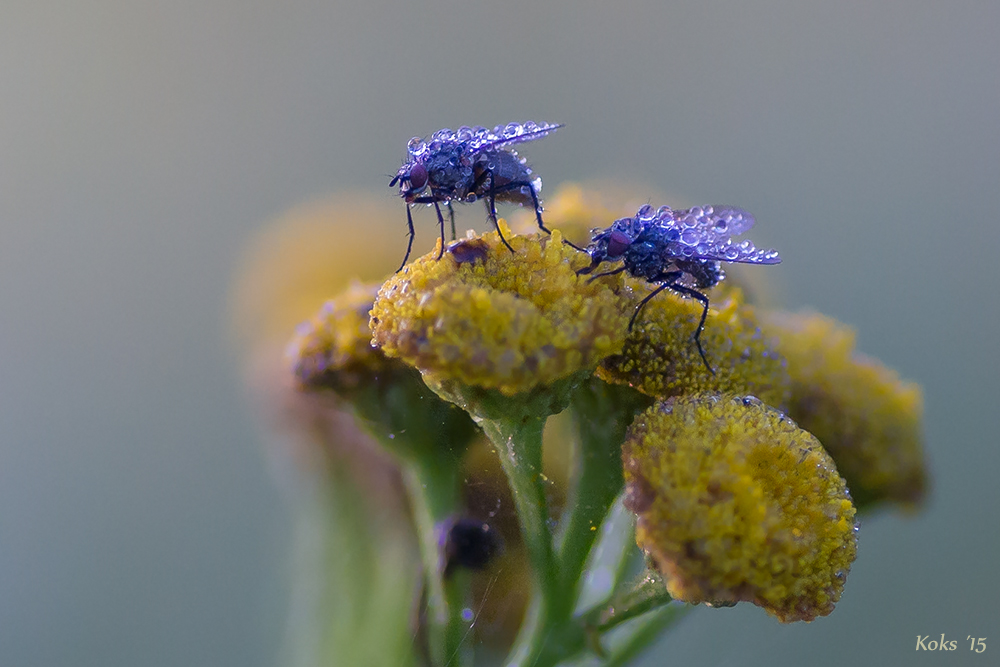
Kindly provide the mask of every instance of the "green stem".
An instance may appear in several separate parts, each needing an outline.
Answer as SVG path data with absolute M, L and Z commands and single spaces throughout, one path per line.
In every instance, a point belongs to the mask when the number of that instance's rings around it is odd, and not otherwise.
M 445 523 L 462 511 L 460 468 L 463 453 L 477 430 L 469 416 L 428 390 L 417 371 L 407 368 L 387 372 L 377 381 L 356 389 L 351 397 L 358 414 L 386 450 L 394 454 L 401 467 L 417 535 L 425 583 L 427 644 L 432 665 L 458 667 L 471 664 L 470 623 L 462 619 L 462 612 L 469 600 L 470 582 L 467 576 L 445 577 L 441 549 L 441 531 Z
M 603 634 L 620 625 L 652 610 L 669 604 L 673 599 L 666 590 L 665 586 L 659 577 L 647 576 L 639 584 L 628 590 L 616 595 L 606 606 L 598 607 L 586 615 L 587 622 L 592 625 Z
M 453 464 L 440 464 L 428 457 L 420 457 L 404 465 L 404 478 L 408 490 L 421 553 L 426 590 L 428 646 L 432 665 L 470 665 L 471 653 L 467 640 L 470 636 L 469 623 L 462 618 L 462 611 L 468 602 L 469 582 L 467 577 L 457 576 L 445 577 L 441 549 L 441 531 L 446 521 L 455 516 L 460 504 L 457 466 Z
M 563 522 L 562 540 L 559 552 L 560 571 L 567 586 L 573 586 L 582 581 L 581 575 L 598 534 L 598 529 L 623 486 L 621 448 L 627 428 L 631 424 L 636 409 L 647 404 L 649 400 L 630 389 L 609 385 L 596 378 L 581 385 L 573 395 L 571 404 L 579 436 L 576 458 L 575 485 Z
M 517 420 L 485 420 L 481 422 L 484 430 L 497 447 L 501 463 L 510 484 L 524 540 L 535 575 L 536 590 L 520 632 L 507 664 L 540 667 L 552 665 L 581 651 L 585 646 L 586 637 L 581 625 L 571 620 L 575 597 L 560 575 L 553 547 L 542 475 L 542 434 L 545 418 L 530 417 Z
M 509 422 L 498 420 L 483 420 L 482 425 L 485 432 L 497 448 L 501 464 L 510 485 L 524 540 L 539 587 L 545 597 L 553 597 L 558 585 L 558 575 L 548 520 L 548 512 L 542 473 L 542 434 L 545 418 L 530 417 L 517 422 Z
M 624 507 L 624 494 L 620 494 L 613 503 L 601 526 L 599 539 L 593 547 L 587 561 L 587 570 L 581 575 L 581 588 L 577 599 L 576 612 L 592 624 L 592 610 L 597 607 L 605 607 L 618 591 L 627 571 L 634 565 L 640 555 L 635 539 L 635 515 Z
M 573 617 L 584 567 L 600 523 L 622 486 L 619 447 L 637 403 L 650 401 L 629 388 L 617 388 L 595 380 L 582 389 L 578 412 L 588 415 L 583 454 L 579 468 L 573 509 L 567 516 L 563 542 L 558 554 L 553 544 L 542 471 L 542 429 L 548 416 L 564 410 L 580 383 L 589 381 L 590 371 L 583 371 L 556 383 L 514 396 L 505 396 L 494 390 L 465 386 L 446 379 L 424 376 L 426 382 L 438 395 L 467 411 L 495 445 L 512 493 L 522 536 L 535 577 L 535 590 L 526 616 L 507 662 L 511 666 L 549 667 L 583 652 L 588 647 L 588 628 L 582 619 Z

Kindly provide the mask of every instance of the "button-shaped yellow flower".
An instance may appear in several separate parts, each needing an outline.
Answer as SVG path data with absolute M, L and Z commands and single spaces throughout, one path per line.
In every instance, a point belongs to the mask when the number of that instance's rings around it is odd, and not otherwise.
M 378 284 L 364 284 L 355 281 L 344 293 L 324 304 L 319 313 L 299 326 L 286 354 L 292 362 L 294 378 L 305 388 L 330 388 L 342 391 L 356 388 L 393 368 L 406 369 L 403 365 L 388 359 L 381 352 L 370 345 L 369 312 L 378 290 Z
M 829 614 L 840 597 L 850 566 L 856 555 L 855 511 L 844 483 L 833 462 L 814 437 L 777 411 L 752 397 L 704 394 L 670 399 L 654 406 L 638 417 L 630 430 L 623 452 L 628 505 L 638 514 L 636 538 L 665 577 L 669 593 L 678 600 L 711 603 L 749 601 L 762 607 L 785 623 Z
M 452 243 L 439 261 L 437 249 L 408 265 L 384 284 L 372 309 L 373 341 L 386 355 L 404 360 L 432 379 L 444 379 L 471 386 L 495 389 L 509 396 L 554 383 L 582 370 L 591 369 L 603 358 L 621 351 L 630 313 L 626 299 L 612 291 L 606 283 L 575 274 L 586 262 L 586 256 L 563 243 L 558 230 L 551 237 L 511 236 L 505 222 L 500 222 L 514 253 L 503 246 L 495 232 Z
M 778 313 L 768 317 L 768 332 L 779 336 L 778 349 L 787 357 L 792 381 L 792 395 L 788 410 L 790 416 L 817 437 L 836 462 L 839 470 L 847 481 L 855 501 L 860 507 L 884 500 L 916 505 L 926 494 L 927 480 L 923 454 L 921 423 L 922 399 L 919 385 L 900 380 L 898 375 L 875 360 L 855 352 L 855 334 L 853 330 L 823 315 Z
M 730 287 L 709 292 L 710 306 L 701 341 L 714 374 L 705 367 L 693 338 L 702 310 L 700 303 L 665 290 L 645 305 L 626 341 L 622 352 L 603 361 L 597 373 L 606 382 L 628 384 L 651 396 L 662 397 L 700 392 L 748 393 L 757 396 L 766 403 L 781 408 L 789 397 L 790 381 L 784 360 L 758 326 L 754 308 L 744 303 L 741 290 Z M 635 303 L 649 292 L 650 286 L 640 280 L 624 278 L 621 289 L 634 295 Z M 618 276 L 598 279 L 610 280 Z

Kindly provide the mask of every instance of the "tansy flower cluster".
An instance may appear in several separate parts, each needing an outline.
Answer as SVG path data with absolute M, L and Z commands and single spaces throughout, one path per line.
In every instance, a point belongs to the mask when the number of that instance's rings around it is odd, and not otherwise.
M 467 235 L 410 262 L 382 284 L 353 285 L 300 329 L 288 349 L 292 372 L 302 391 L 334 391 L 350 400 L 366 384 L 382 386 L 361 410 L 369 421 L 391 414 L 393 432 L 427 430 L 418 454 L 401 452 L 399 442 L 387 446 L 408 466 L 461 487 L 459 466 L 474 427 L 492 441 L 517 512 L 518 532 L 502 536 L 531 572 L 530 610 L 510 651 L 512 663 L 545 665 L 590 651 L 607 657 L 650 639 L 639 630 L 615 640 L 609 630 L 656 614 L 664 628 L 685 602 L 718 605 L 749 601 L 783 622 L 809 621 L 834 611 L 857 553 L 857 511 L 885 503 L 919 504 L 927 488 L 921 441 L 919 388 L 855 351 L 852 331 L 822 316 L 764 312 L 730 282 L 712 289 L 701 341 L 709 368 L 692 339 L 703 305 L 668 289 L 646 304 L 630 328 L 630 320 L 652 285 L 625 272 L 582 276 L 590 257 L 564 242 L 560 226 L 579 243 L 581 229 L 595 226 L 587 190 L 571 185 L 555 194 L 545 216 L 554 233 L 514 233 L 501 219 L 498 231 Z M 431 663 L 467 654 L 471 620 L 455 611 L 475 607 L 467 582 L 442 566 L 431 537 L 422 541 L 429 611 L 419 616 Z M 552 512 L 541 462 L 542 433 L 547 417 L 568 408 L 576 431 L 563 433 L 572 461 L 561 511 Z M 428 500 L 438 523 L 463 512 L 461 494 L 453 489 Z M 587 592 L 588 568 L 613 552 L 610 587 Z M 629 575 L 630 546 L 645 555 L 648 571 L 637 579 Z M 439 448 L 432 471 L 417 462 L 427 447 Z M 600 535 L 627 535 L 615 551 Z M 437 411 L 428 420 L 425 405 Z

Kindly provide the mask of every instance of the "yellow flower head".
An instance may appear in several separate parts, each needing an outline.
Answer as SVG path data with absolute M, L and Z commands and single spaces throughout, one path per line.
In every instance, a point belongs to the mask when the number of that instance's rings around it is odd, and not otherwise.
M 778 350 L 787 357 L 792 381 L 792 395 L 788 411 L 790 416 L 817 437 L 836 462 L 859 507 L 887 499 L 913 506 L 926 494 L 927 479 L 923 456 L 921 425 L 922 399 L 919 385 L 900 380 L 896 373 L 877 362 L 854 351 L 855 337 L 853 330 L 829 318 L 816 314 L 772 314 L 768 320 L 768 331 L 779 337 Z
M 714 374 L 705 367 L 693 338 L 702 310 L 701 303 L 664 290 L 645 305 L 625 343 L 622 352 L 604 359 L 597 374 L 607 382 L 628 384 L 651 396 L 661 397 L 700 392 L 725 392 L 755 395 L 768 404 L 781 408 L 785 405 L 789 395 L 790 382 L 784 360 L 758 327 L 754 309 L 743 302 L 742 293 L 738 288 L 729 287 L 724 290 L 713 290 L 710 294 L 710 306 L 701 340 Z M 621 282 L 625 290 L 634 293 L 634 304 L 649 292 L 650 286 L 639 279 L 625 278 Z
M 383 285 L 372 309 L 373 341 L 386 355 L 404 360 L 432 379 L 443 378 L 471 386 L 494 389 L 510 396 L 552 383 L 594 366 L 604 357 L 621 351 L 630 311 L 625 300 L 600 281 L 590 282 L 575 271 L 586 264 L 586 256 L 563 243 L 558 230 L 550 237 L 512 236 L 504 221 L 500 223 L 514 253 L 507 249 L 494 232 L 453 243 L 439 261 L 437 249 L 408 265 Z
M 855 511 L 845 485 L 834 464 L 815 438 L 754 397 L 703 394 L 670 399 L 655 405 L 637 418 L 626 439 L 623 454 L 628 506 L 638 514 L 636 541 L 648 552 L 666 579 L 668 591 L 677 599 L 692 602 L 754 602 L 785 623 L 829 614 L 839 599 L 856 550 Z
M 305 388 L 325 387 L 341 390 L 351 390 L 396 366 L 405 367 L 388 359 L 370 344 L 369 315 L 379 284 L 364 284 L 354 281 L 345 293 L 325 303 L 316 316 L 300 325 L 286 352 L 293 363 L 293 373 L 298 383 Z

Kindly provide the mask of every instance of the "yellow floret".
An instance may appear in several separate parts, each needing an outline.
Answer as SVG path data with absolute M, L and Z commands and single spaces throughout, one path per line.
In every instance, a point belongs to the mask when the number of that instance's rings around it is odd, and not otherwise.
M 842 478 L 817 439 L 753 397 L 704 394 L 674 398 L 657 404 L 637 418 L 629 433 L 623 452 L 628 504 L 638 515 L 637 542 L 645 549 L 665 576 L 670 594 L 681 601 L 714 603 L 748 601 L 760 606 L 785 623 L 829 614 L 840 597 L 850 566 L 856 555 L 855 511 Z
M 709 292 L 710 306 L 701 341 L 714 375 L 705 366 L 693 338 L 702 310 L 700 302 L 664 290 L 645 305 L 625 343 L 622 352 L 603 361 L 597 374 L 608 383 L 626 383 L 651 396 L 662 397 L 699 392 L 726 392 L 755 395 L 768 404 L 780 408 L 784 407 L 789 396 L 790 382 L 784 360 L 758 327 L 754 308 L 744 303 L 740 289 L 730 288 L 723 291 Z M 636 303 L 650 291 L 651 285 L 626 277 L 624 284 Z
M 629 312 L 625 301 L 600 281 L 590 282 L 575 271 L 586 264 L 586 256 L 563 243 L 558 230 L 551 237 L 513 236 L 502 220 L 503 233 L 515 251 L 511 254 L 494 232 L 453 243 L 439 261 L 437 249 L 408 265 L 383 285 L 372 310 L 373 344 L 378 345 L 387 356 L 400 358 L 418 369 L 430 379 L 445 379 L 472 386 L 496 389 L 508 396 L 561 380 L 582 369 L 593 368 L 601 359 L 622 350 Z
M 855 333 L 849 328 L 819 314 L 774 314 L 768 317 L 768 331 L 779 337 L 778 349 L 787 357 L 792 380 L 792 396 L 788 411 L 791 417 L 819 438 L 847 481 L 856 502 L 860 507 L 886 499 L 912 505 L 920 502 L 926 493 L 927 481 L 923 455 L 921 425 L 922 399 L 919 385 L 902 381 L 896 373 L 876 361 L 855 352 Z

